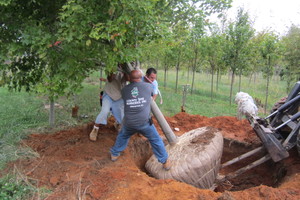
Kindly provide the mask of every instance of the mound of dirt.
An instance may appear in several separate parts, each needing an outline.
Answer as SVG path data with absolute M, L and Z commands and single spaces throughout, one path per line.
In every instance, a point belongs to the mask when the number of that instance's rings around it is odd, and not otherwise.
M 113 127 L 114 119 L 110 117 L 108 125 L 99 129 L 100 133 L 96 142 L 91 142 L 88 137 L 93 123 L 52 134 L 42 134 L 38 133 L 32 134 L 22 144 L 30 147 L 40 155 L 36 158 L 29 158 L 10 163 L 5 171 L 16 168 L 38 187 L 45 186 L 54 191 L 46 200 L 69 199 L 126 199 L 130 200 L 135 199 L 300 199 L 300 161 L 296 151 L 291 151 L 289 158 L 275 165 L 271 161 L 253 169 L 227 183 L 228 188 L 224 183 L 223 188 L 218 188 L 214 191 L 201 189 L 175 180 L 158 180 L 148 175 L 144 167 L 147 160 L 152 154 L 149 144 L 145 138 L 136 134 L 131 138 L 129 146 L 124 152 L 117 162 L 110 162 L 109 151 L 116 138 L 117 132 Z M 203 116 L 179 113 L 175 116 L 166 118 L 171 127 L 178 136 L 191 130 L 201 127 L 213 127 L 219 129 L 226 140 L 222 159 L 222 163 L 246 151 L 259 145 L 259 140 L 246 120 L 239 121 L 234 117 L 222 116 L 210 118 Z M 155 119 L 154 123 L 162 137 L 166 140 Z M 220 171 L 225 174 L 233 168 Z

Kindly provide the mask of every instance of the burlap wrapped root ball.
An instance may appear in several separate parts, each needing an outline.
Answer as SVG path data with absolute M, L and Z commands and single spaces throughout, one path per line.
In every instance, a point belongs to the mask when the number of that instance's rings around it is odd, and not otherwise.
M 223 150 L 223 137 L 220 131 L 217 129 L 209 127 L 204 127 L 192 130 L 184 134 L 178 138 L 178 144 L 171 146 L 167 144 L 166 148 L 169 154 L 169 158 L 172 163 L 172 168 L 168 171 L 164 170 L 162 164 L 158 162 L 154 155 L 146 162 L 146 170 L 153 176 L 158 179 L 174 179 L 195 186 L 195 187 L 208 189 L 212 188 L 219 171 L 221 163 L 221 158 Z

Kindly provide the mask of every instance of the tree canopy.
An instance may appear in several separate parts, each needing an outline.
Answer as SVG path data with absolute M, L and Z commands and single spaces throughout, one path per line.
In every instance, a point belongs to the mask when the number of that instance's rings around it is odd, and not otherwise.
M 79 88 L 82 81 L 92 71 L 102 66 L 107 72 L 116 70 L 117 64 L 134 61 L 141 57 L 141 48 L 142 44 L 173 34 L 176 28 L 180 27 L 188 29 L 196 16 L 205 16 L 215 12 L 219 12 L 231 5 L 231 0 L 218 1 L 210 0 L 201 0 L 195 1 L 181 0 L 177 1 L 167 0 L 134 1 L 124 0 L 55 0 L 51 1 L 41 0 L 30 0 L 25 2 L 20 0 L 0 0 L 0 15 L 1 51 L 0 63 L 11 60 L 14 66 L 14 70 L 8 65 L 1 64 L 2 76 L 5 82 L 15 89 L 19 89 L 24 86 L 29 90 L 41 91 L 48 94 L 52 98 L 74 91 Z M 29 85 L 19 76 L 14 76 L 16 71 L 28 77 L 33 76 L 39 78 L 33 78 Z

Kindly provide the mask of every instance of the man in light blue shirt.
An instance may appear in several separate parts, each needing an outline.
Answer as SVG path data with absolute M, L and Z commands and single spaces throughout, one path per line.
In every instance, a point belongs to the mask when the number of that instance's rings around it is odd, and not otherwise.
M 142 81 L 145 82 L 147 82 L 151 84 L 153 89 L 152 96 L 153 100 L 155 101 L 157 96 L 159 93 L 158 86 L 158 82 L 156 81 L 157 73 L 156 69 L 152 68 L 148 68 L 146 72 L 146 75 L 142 77 Z

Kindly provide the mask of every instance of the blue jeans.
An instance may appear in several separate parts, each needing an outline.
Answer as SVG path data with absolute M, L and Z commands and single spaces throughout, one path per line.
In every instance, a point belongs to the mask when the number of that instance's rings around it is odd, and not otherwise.
M 102 99 L 102 107 L 100 112 L 97 117 L 95 121 L 96 124 L 101 124 L 106 125 L 107 123 L 107 118 L 111 110 L 114 117 L 120 125 L 124 116 L 124 105 L 123 100 L 122 98 L 116 101 L 115 101 L 108 95 L 104 92 Z
M 164 144 L 155 127 L 153 124 L 151 125 L 147 123 L 141 126 L 132 128 L 133 127 L 128 127 L 124 125 L 118 135 L 114 145 L 110 150 L 110 151 L 113 156 L 119 156 L 122 151 L 127 147 L 129 140 L 132 135 L 136 133 L 140 133 L 148 139 L 151 145 L 152 149 L 153 152 L 159 163 L 164 163 L 166 162 L 168 158 L 168 154 L 165 148 Z

